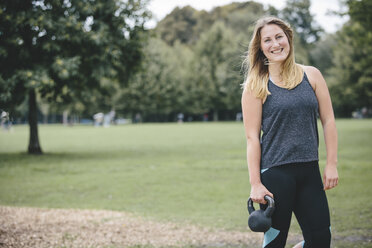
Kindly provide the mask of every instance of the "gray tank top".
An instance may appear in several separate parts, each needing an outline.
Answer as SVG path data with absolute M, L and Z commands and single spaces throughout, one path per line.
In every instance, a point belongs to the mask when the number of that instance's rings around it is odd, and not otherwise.
M 269 80 L 268 84 L 268 88 L 271 93 L 267 98 L 263 105 L 262 114 L 262 123 L 261 128 L 262 132 L 261 139 L 261 170 L 285 164 L 300 162 L 318 161 L 318 147 L 319 141 L 317 125 L 318 107 L 318 102 L 314 91 L 305 73 L 301 83 L 291 90 L 279 87 Z

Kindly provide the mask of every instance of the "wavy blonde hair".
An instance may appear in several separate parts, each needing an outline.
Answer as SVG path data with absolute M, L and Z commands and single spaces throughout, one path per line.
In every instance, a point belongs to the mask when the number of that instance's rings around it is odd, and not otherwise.
M 282 70 L 281 74 L 283 81 L 283 87 L 287 89 L 292 89 L 298 85 L 302 81 L 303 75 L 303 68 L 295 62 L 293 39 L 293 31 L 289 24 L 278 18 L 270 16 L 259 19 L 256 24 L 252 38 L 250 42 L 247 55 L 243 63 L 245 70 L 245 80 L 243 86 L 244 90 L 249 90 L 254 93 L 255 96 L 261 99 L 265 99 L 270 93 L 268 89 L 269 72 L 268 69 L 268 61 L 261 49 L 261 31 L 263 27 L 270 24 L 274 24 L 280 27 L 288 38 L 290 49 L 290 51 L 286 59 L 282 64 Z

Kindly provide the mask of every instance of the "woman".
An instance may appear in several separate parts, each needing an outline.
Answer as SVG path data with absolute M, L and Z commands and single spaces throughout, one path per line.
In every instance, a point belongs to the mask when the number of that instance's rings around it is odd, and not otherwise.
M 329 92 L 325 81 L 319 70 L 313 67 L 296 64 L 294 57 L 293 32 L 288 24 L 276 17 L 266 17 L 257 21 L 245 63 L 249 66 L 242 96 L 243 118 L 247 141 L 247 158 L 251 189 L 250 196 L 254 202 L 265 204 L 264 196 L 269 195 L 275 199 L 275 211 L 272 217 L 272 227 L 265 233 L 263 247 L 285 247 L 292 214 L 294 212 L 303 233 L 304 240 L 294 248 L 305 247 L 319 248 L 330 247 L 331 233 L 329 211 L 325 191 L 335 187 L 338 183 L 337 160 L 337 134 L 334 116 Z M 319 170 L 318 161 L 318 140 L 317 119 L 319 115 L 323 127 L 326 146 L 327 159 L 322 181 Z

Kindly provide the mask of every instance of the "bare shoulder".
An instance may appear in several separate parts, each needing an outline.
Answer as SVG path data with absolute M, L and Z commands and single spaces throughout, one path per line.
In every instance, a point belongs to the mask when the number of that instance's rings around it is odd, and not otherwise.
M 313 66 L 302 66 L 305 72 L 308 76 L 317 78 L 318 77 L 322 77 L 322 75 L 320 71 L 320 70 Z
M 310 83 L 314 90 L 316 90 L 317 86 L 319 86 L 319 84 L 325 84 L 325 81 L 320 70 L 313 66 L 305 66 L 303 65 L 302 67 L 308 78 Z
M 251 90 L 245 89 L 244 88 L 242 95 L 242 101 L 245 102 L 256 102 L 260 100 L 254 95 L 254 94 Z
M 255 94 L 251 91 L 247 89 L 244 89 L 242 95 L 241 103 L 242 107 L 243 113 L 249 111 L 254 111 L 252 112 L 260 111 L 262 108 L 263 100 L 255 96 Z

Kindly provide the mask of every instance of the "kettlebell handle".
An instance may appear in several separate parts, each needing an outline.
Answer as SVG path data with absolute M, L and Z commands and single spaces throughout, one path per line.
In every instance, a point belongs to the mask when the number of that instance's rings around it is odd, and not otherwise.
M 264 213 L 266 217 L 271 217 L 275 209 L 275 203 L 273 198 L 268 195 L 265 195 L 264 198 L 267 202 L 268 203 L 268 207 L 266 209 Z M 253 205 L 253 200 L 249 197 L 247 204 L 247 206 L 249 214 L 256 210 L 255 209 Z

